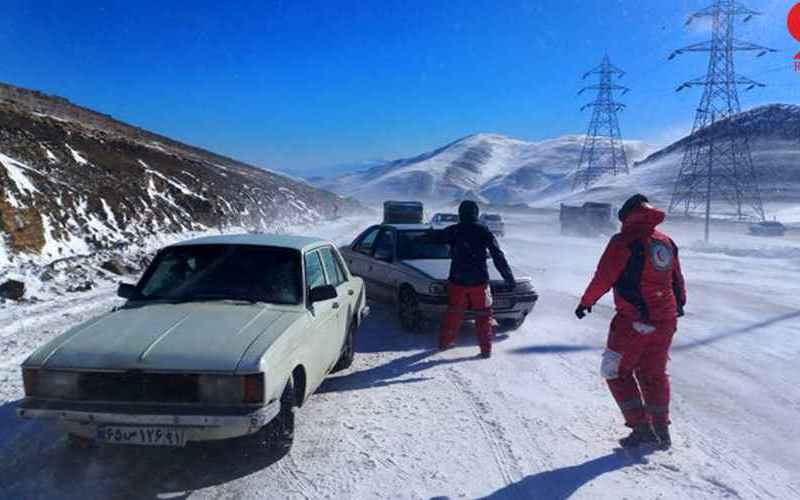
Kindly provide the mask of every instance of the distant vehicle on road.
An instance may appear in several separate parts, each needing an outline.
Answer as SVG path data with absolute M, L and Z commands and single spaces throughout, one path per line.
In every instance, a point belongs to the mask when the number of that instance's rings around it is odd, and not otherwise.
M 757 236 L 784 236 L 786 231 L 785 227 L 782 223 L 775 221 L 765 221 L 756 223 L 750 225 L 749 230 L 750 234 Z
M 457 214 L 449 213 L 436 213 L 431 220 L 431 226 L 435 229 L 443 229 L 459 222 L 459 217 Z
M 425 321 L 439 319 L 447 307 L 448 301 L 447 289 L 450 264 L 450 245 L 426 241 L 425 236 L 431 229 L 431 225 L 417 224 L 381 224 L 370 227 L 362 233 L 348 246 L 340 249 L 352 272 L 366 280 L 368 299 L 396 305 L 401 326 L 408 331 L 421 331 Z M 494 315 L 503 330 L 513 330 L 521 326 L 534 307 L 538 297 L 532 286 L 530 278 L 519 278 L 513 288 L 508 287 L 493 266 L 489 266 Z M 467 318 L 474 317 L 474 313 L 468 312 Z
M 313 238 L 267 235 L 232 235 L 195 239 L 161 249 L 137 285 L 121 284 L 117 293 L 128 301 L 116 310 L 75 327 L 34 352 L 21 366 L 26 396 L 16 411 L 20 418 L 53 418 L 77 441 L 95 440 L 114 444 L 182 446 L 189 442 L 248 436 L 248 442 L 259 445 L 266 442 L 288 450 L 293 438 L 294 408 L 303 404 L 329 373 L 349 368 L 354 356 L 354 334 L 368 312 L 363 279 L 352 276 L 337 249 L 328 241 Z
M 617 227 L 612 218 L 612 208 L 611 204 L 605 203 L 586 202 L 581 206 L 572 206 L 561 204 L 559 217 L 561 228 L 561 234 L 580 236 L 594 236 L 606 234 L 612 234 L 617 231 Z
M 505 237 L 505 226 L 503 218 L 500 214 L 481 214 L 479 218 L 479 222 L 484 225 L 496 236 L 501 237 Z
M 418 201 L 384 201 L 384 223 L 391 224 L 411 224 L 422 223 L 424 215 L 424 208 L 422 203 Z

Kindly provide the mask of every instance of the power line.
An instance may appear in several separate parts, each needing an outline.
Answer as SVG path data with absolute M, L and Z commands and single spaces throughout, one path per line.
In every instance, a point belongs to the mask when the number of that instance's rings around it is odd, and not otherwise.
M 700 207 L 704 208 L 706 221 L 705 238 L 708 242 L 710 214 L 712 201 L 720 198 L 735 207 L 737 216 L 741 219 L 745 209 L 751 209 L 760 220 L 765 219 L 758 176 L 753 164 L 747 134 L 736 126 L 731 117 L 741 112 L 737 87 L 744 86 L 748 90 L 765 85 L 749 78 L 735 74 L 733 52 L 756 52 L 758 57 L 775 50 L 734 38 L 734 21 L 741 16 L 746 22 L 759 13 L 746 7 L 735 0 L 716 0 L 713 5 L 690 15 L 687 24 L 698 18 L 711 18 L 713 28 L 711 40 L 694 44 L 677 50 L 670 55 L 670 59 L 687 52 L 709 52 L 707 75 L 688 81 L 678 87 L 677 91 L 701 85 L 704 90 L 695 118 L 690 142 L 685 149 L 680 171 L 675 184 L 670 204 L 670 212 L 681 207 L 686 214 Z M 711 124 L 716 124 L 717 134 L 708 130 Z
M 614 100 L 614 92 L 620 92 L 624 96 L 630 89 L 613 83 L 613 79 L 621 77 L 626 73 L 610 63 L 609 57 L 605 55 L 600 65 L 584 74 L 583 79 L 596 74 L 599 78 L 598 83 L 581 88 L 579 95 L 588 90 L 597 91 L 597 96 L 595 100 L 583 106 L 581 110 L 593 108 L 592 116 L 573 183 L 573 191 L 581 184 L 586 189 L 600 177 L 609 173 L 616 175 L 629 172 L 626 154 L 620 132 L 617 113 L 626 106 Z

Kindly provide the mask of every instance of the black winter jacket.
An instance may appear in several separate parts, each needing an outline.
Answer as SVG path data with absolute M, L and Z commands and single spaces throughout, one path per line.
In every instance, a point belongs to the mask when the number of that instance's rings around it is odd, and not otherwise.
M 484 226 L 477 223 L 463 222 L 448 227 L 442 230 L 433 230 L 430 237 L 434 241 L 441 243 L 449 243 L 451 250 L 451 263 L 449 281 L 454 284 L 462 286 L 479 286 L 488 284 L 490 280 L 487 265 L 487 251 L 492 258 L 495 266 L 504 279 L 509 285 L 516 282 L 503 252 L 493 234 Z

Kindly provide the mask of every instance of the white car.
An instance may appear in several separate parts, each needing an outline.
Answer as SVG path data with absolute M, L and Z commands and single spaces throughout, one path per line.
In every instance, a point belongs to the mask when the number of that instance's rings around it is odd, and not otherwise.
M 432 230 L 431 225 L 417 224 L 382 224 L 370 227 L 355 239 L 350 246 L 340 249 L 352 272 L 366 281 L 369 299 L 396 305 L 401 326 L 408 331 L 421 331 L 425 322 L 438 320 L 447 309 L 448 301 L 447 283 L 451 261 L 449 245 L 426 241 L 426 234 Z M 509 331 L 519 328 L 533 309 L 538 297 L 529 278 L 518 278 L 514 287 L 507 286 L 491 262 L 488 267 L 493 304 L 493 314 L 502 330 Z M 474 318 L 474 311 L 467 311 L 467 318 Z
M 436 213 L 431 220 L 431 226 L 435 229 L 443 229 L 452 225 L 459 223 L 459 217 L 457 214 L 449 213 Z
M 355 332 L 368 311 L 363 280 L 352 275 L 332 243 L 314 238 L 266 235 L 234 235 L 201 238 L 162 248 L 137 285 L 120 284 L 119 295 L 127 299 L 123 306 L 71 329 L 34 352 L 22 365 L 26 397 L 16 410 L 20 418 L 53 418 L 76 440 L 85 443 L 89 440 L 118 444 L 183 446 L 186 442 L 223 439 L 251 435 L 251 442 L 290 447 L 294 428 L 294 408 L 303 404 L 330 372 L 347 368 L 353 361 Z
M 482 214 L 479 218 L 479 222 L 484 225 L 496 236 L 501 237 L 505 237 L 505 226 L 503 218 L 500 214 Z

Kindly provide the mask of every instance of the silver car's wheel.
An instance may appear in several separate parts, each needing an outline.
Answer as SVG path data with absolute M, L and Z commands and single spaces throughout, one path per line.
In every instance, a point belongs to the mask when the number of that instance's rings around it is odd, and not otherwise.
M 403 329 L 410 332 L 419 332 L 421 323 L 418 300 L 416 294 L 412 289 L 406 287 L 401 290 L 399 295 L 398 314 L 400 324 Z

